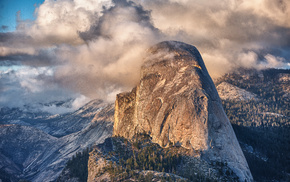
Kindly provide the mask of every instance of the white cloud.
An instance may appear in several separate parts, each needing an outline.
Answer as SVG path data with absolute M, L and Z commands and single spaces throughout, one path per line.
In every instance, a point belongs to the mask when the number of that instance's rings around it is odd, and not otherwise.
M 64 88 L 58 86 L 53 80 L 53 75 L 54 71 L 53 68 L 47 67 L 42 67 L 18 66 L 17 69 L 13 69 L 2 71 L 0 71 L 0 107 L 19 107 L 23 108 L 26 105 L 36 104 L 47 103 L 55 101 L 61 101 L 76 97 L 76 94 L 71 92 Z M 49 107 L 37 108 L 34 109 L 45 109 L 42 111 L 52 111 L 54 106 Z M 72 111 L 71 107 L 69 111 Z
M 265 58 L 267 62 L 265 66 L 268 68 L 282 68 L 286 65 L 285 60 L 285 59 L 280 57 L 276 57 L 270 54 L 267 54 L 265 57 Z
M 89 102 L 90 100 L 89 98 L 83 95 L 78 96 L 73 102 L 72 105 L 72 109 L 75 110 L 79 109 L 81 107 L 85 104 Z
M 51 0 L 46 0 L 37 10 L 37 18 L 29 31 L 28 29 L 28 35 L 32 36 L 36 40 L 40 43 L 53 44 L 59 44 L 63 43 L 70 44 L 82 44 L 83 40 L 79 36 L 79 32 L 88 31 L 92 24 L 95 23 L 102 14 L 103 7 L 109 7 L 113 4 L 107 0 L 100 1 L 84 0 L 74 0 L 76 1 L 64 0 L 55 1 Z
M 18 21 L 21 25 L 17 31 L 12 33 L 0 33 L 0 60 L 7 60 L 20 61 L 22 65 L 27 65 L 28 69 L 14 70 L 16 72 L 10 72 L 9 80 L 7 75 L 1 77 L 1 91 L 0 102 L 8 104 L 8 99 L 13 99 L 17 94 L 24 99 L 18 102 L 26 102 L 24 98 L 28 96 L 30 101 L 42 100 L 43 95 L 59 93 L 63 99 L 66 92 L 77 97 L 81 95 L 86 99 L 101 98 L 112 102 L 115 98 L 115 93 L 130 89 L 139 81 L 140 67 L 143 61 L 144 51 L 152 45 L 163 40 L 176 40 L 185 42 L 196 46 L 200 52 L 211 75 L 215 77 L 240 67 L 262 69 L 272 67 L 285 67 L 289 65 L 290 37 L 289 11 L 290 7 L 289 1 L 283 0 L 209 0 L 205 1 L 193 0 L 147 0 L 139 1 L 113 0 L 46 0 L 36 11 L 37 17 L 35 21 Z M 25 97 L 19 90 L 25 90 Z M 81 103 L 81 96 L 76 103 Z M 54 68 L 40 68 L 50 66 Z
M 265 17 L 271 19 L 272 22 L 280 26 L 284 26 L 290 28 L 290 24 L 289 20 L 290 14 L 290 1 L 286 0 L 243 0 L 245 1 L 241 1 L 240 8 L 240 10 L 245 11 L 252 11 L 258 16 Z
M 257 66 L 258 62 L 258 58 L 257 54 L 251 51 L 247 53 L 241 53 L 238 58 L 238 60 L 240 63 L 242 67 L 247 68 L 253 68 Z

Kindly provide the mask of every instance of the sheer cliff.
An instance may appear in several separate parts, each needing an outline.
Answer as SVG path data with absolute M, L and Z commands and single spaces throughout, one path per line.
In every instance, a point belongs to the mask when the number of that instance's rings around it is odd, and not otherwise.
M 216 89 L 208 73 L 201 56 L 197 49 L 193 46 L 184 43 L 172 41 L 166 41 L 158 44 L 149 49 L 143 65 L 141 69 L 141 78 L 140 82 L 131 92 L 118 94 L 115 105 L 115 109 L 114 136 L 120 136 L 131 139 L 138 133 L 144 133 L 149 134 L 153 141 L 164 147 L 168 147 L 172 144 L 192 151 L 192 156 L 199 156 L 201 159 L 210 163 L 221 162 L 225 162 L 239 178 L 240 181 L 253 181 L 251 173 L 231 125 L 223 109 L 222 104 Z

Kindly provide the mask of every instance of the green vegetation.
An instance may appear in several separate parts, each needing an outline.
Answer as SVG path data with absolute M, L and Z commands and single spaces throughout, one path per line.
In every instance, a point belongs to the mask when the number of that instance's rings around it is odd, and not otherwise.
M 108 164 L 98 175 L 108 172 L 110 174 L 112 181 L 120 181 L 132 178 L 136 180 L 147 181 L 151 181 L 153 177 L 151 173 L 141 173 L 140 171 L 144 171 L 148 170 L 161 172 L 174 173 L 177 169 L 178 164 L 180 164 L 181 160 L 181 155 L 179 154 L 177 149 L 162 148 L 157 144 L 151 142 L 149 135 L 143 134 L 139 134 L 131 141 L 121 137 L 116 137 L 112 138 L 115 148 L 115 150 L 109 152 L 108 155 L 109 157 L 107 161 Z M 160 179 L 168 179 L 166 178 L 160 177 Z M 118 156 L 117 161 L 115 156 Z
M 92 152 L 97 155 L 96 159 L 104 158 L 106 163 L 105 167 L 100 168 L 94 178 L 101 178 L 108 173 L 112 181 L 129 181 L 133 180 L 140 181 L 197 181 L 236 181 L 239 179 L 228 166 L 222 162 L 218 162 L 214 164 L 210 164 L 198 158 L 192 157 L 190 150 L 177 146 L 172 145 L 168 148 L 163 148 L 157 144 L 152 142 L 150 136 L 146 134 L 137 134 L 132 140 L 128 140 L 122 137 L 116 137 L 110 138 L 110 142 L 107 140 L 103 146 L 98 146 Z M 103 165 L 97 162 L 95 167 Z M 110 143 L 112 143 L 113 147 L 108 147 Z M 108 148 L 114 149 L 108 151 Z M 107 144 L 107 148 L 103 147 Z
M 253 176 L 256 181 L 273 181 L 271 180 L 286 181 L 290 179 L 286 175 L 290 173 L 290 160 L 289 156 L 290 150 L 290 129 L 289 120 L 290 116 L 289 107 L 289 98 L 285 97 L 287 86 L 289 90 L 289 81 L 279 81 L 279 73 L 286 73 L 290 74 L 289 70 L 267 70 L 263 71 L 263 77 L 259 76 L 258 72 L 253 70 L 251 71 L 247 70 L 246 72 L 230 74 L 222 78 L 219 82 L 225 81 L 239 87 L 258 95 L 258 100 L 244 101 L 223 101 L 223 105 L 226 113 L 232 125 L 247 160 Z
M 94 147 L 89 154 L 89 149 L 78 153 L 69 160 L 66 166 L 57 180 L 57 182 L 65 181 L 69 179 L 76 178 L 80 181 L 83 182 L 87 181 L 88 173 L 88 165 L 89 155 L 95 157 L 96 163 L 90 163 L 90 168 L 95 170 L 95 178 L 99 181 L 108 181 L 102 177 L 109 176 L 110 181 L 155 181 L 203 181 L 236 181 L 239 179 L 228 166 L 222 162 L 218 162 L 214 164 L 210 164 L 198 158 L 192 157 L 190 150 L 177 146 L 172 145 L 168 148 L 163 148 L 157 144 L 152 142 L 150 136 L 146 134 L 137 134 L 131 141 L 122 137 L 114 137 L 106 139 L 104 143 Z M 98 163 L 99 159 L 102 163 Z
M 57 182 L 65 181 L 66 177 L 67 179 L 74 178 L 79 178 L 77 179 L 81 182 L 86 182 L 87 180 L 88 172 L 88 168 L 89 150 L 90 152 L 89 148 L 88 148 L 81 152 L 77 152 L 67 163 L 66 166 L 63 170 L 61 175 L 60 176 L 57 180 Z

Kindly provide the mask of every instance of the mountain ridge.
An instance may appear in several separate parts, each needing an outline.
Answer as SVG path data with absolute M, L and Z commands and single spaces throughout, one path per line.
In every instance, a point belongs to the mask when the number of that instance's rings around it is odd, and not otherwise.
M 2 164 L 0 161 L 0 175 L 8 176 L 12 182 L 17 181 L 20 179 L 25 179 L 33 181 L 49 181 L 54 180 L 58 177 L 68 160 L 76 154 L 95 144 L 101 143 L 112 134 L 113 120 L 114 106 L 103 102 L 99 100 L 93 100 L 76 111 L 70 114 L 60 115 L 51 118 L 48 116 L 41 118 L 29 119 L 24 117 L 24 122 L 15 122 L 18 124 L 9 124 L 14 122 L 12 117 L 12 121 L 8 120 L 2 121 L 7 124 L 0 124 L 0 157 Z M 55 134 L 50 132 L 55 129 L 65 134 L 61 136 L 51 136 Z M 75 126 L 73 130 L 69 130 L 68 124 Z M 54 124 L 58 121 L 57 125 Z

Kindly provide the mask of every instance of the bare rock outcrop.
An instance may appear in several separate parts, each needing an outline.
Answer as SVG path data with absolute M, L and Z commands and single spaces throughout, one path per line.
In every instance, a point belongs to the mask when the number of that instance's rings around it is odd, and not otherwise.
M 241 181 L 253 181 L 253 179 L 246 160 L 243 154 L 230 123 L 224 111 L 216 89 L 208 73 L 201 56 L 197 49 L 193 46 L 184 43 L 172 41 L 167 41 L 157 44 L 148 50 L 148 54 L 141 69 L 141 80 L 137 87 L 128 93 L 122 93 L 117 95 L 115 106 L 115 116 L 114 131 L 113 135 L 131 138 L 137 133 L 147 133 L 152 137 L 152 141 L 157 143 L 163 147 L 169 146 L 169 144 L 180 145 L 185 148 L 190 149 L 196 154 L 200 154 L 201 159 L 210 162 L 221 161 L 227 163 L 230 168 L 234 171 Z
M 221 99 L 224 100 L 244 101 L 255 100 L 257 100 L 257 95 L 253 93 L 249 92 L 244 89 L 237 87 L 231 84 L 226 82 L 223 82 L 218 85 L 217 86 L 217 90 Z

